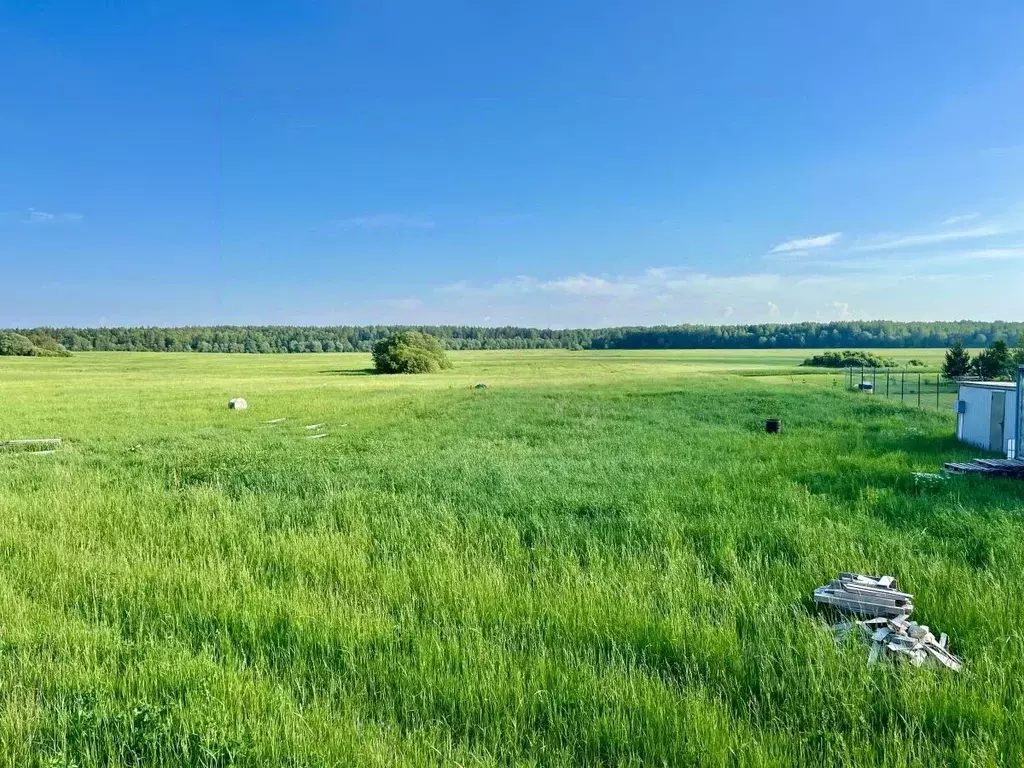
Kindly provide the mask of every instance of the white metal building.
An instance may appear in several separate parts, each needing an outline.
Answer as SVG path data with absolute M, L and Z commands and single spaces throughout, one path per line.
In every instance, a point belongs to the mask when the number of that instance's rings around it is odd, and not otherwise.
M 1010 456 L 1012 451 L 1015 458 L 1021 458 L 1021 443 L 1022 411 L 1024 407 L 1024 367 L 1017 383 L 1005 382 L 961 382 L 957 405 L 957 437 L 962 441 L 982 449 Z

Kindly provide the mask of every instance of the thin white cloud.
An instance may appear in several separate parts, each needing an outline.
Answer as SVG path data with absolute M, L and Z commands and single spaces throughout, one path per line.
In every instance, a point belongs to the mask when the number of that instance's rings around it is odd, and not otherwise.
M 781 318 L 926 320 L 948 318 L 951 306 L 958 314 L 986 319 L 1002 313 L 1024 289 L 1024 275 L 1009 274 L 997 281 L 975 269 L 948 268 L 925 270 L 910 268 L 897 259 L 895 268 L 882 258 L 859 260 L 878 262 L 874 268 L 857 271 L 801 262 L 799 274 L 790 269 L 725 274 L 674 267 L 650 268 L 634 274 L 616 276 L 572 275 L 560 278 L 540 279 L 525 275 L 482 284 L 462 280 L 424 299 L 424 305 L 408 322 L 464 322 L 490 316 L 495 324 L 574 327 L 692 323 L 749 323 L 778 322 Z M 1011 254 L 991 253 L 990 258 L 1012 258 Z
M 341 219 L 334 222 L 337 227 L 344 229 L 427 229 L 435 227 L 435 222 L 427 216 L 416 214 L 394 213 L 379 213 L 374 214 L 355 216 Z
M 584 274 L 538 283 L 537 287 L 541 290 L 583 296 L 618 296 L 627 295 L 634 292 L 639 288 L 637 284 L 619 279 L 610 280 L 605 278 L 591 276 Z
M 769 252 L 773 254 L 785 253 L 810 250 L 827 247 L 836 243 L 843 234 L 839 232 L 812 237 L 792 239 L 779 244 L 773 247 Z
M 1024 262 L 1024 245 L 1013 246 L 945 251 L 906 252 L 882 255 L 855 253 L 847 254 L 837 259 L 806 261 L 800 262 L 803 268 L 834 272 L 839 271 L 884 271 L 891 274 L 898 273 L 911 273 L 922 274 L 921 269 L 939 266 L 952 268 L 965 267 L 978 262 L 1012 261 L 1017 260 Z
M 955 258 L 962 261 L 985 260 L 1024 259 L 1024 246 L 1015 247 L 994 248 L 966 251 L 955 254 L 949 254 L 950 258 Z
M 831 304 L 839 320 L 847 320 L 852 318 L 852 314 L 850 310 L 850 306 L 848 302 L 833 301 Z
M 987 238 L 1003 234 L 1008 231 L 1004 227 L 996 225 L 985 225 L 973 228 L 899 236 L 892 236 L 870 243 L 855 246 L 850 250 L 861 251 L 870 251 L 893 250 L 940 244 L 962 240 Z
M 461 281 L 441 287 L 441 292 L 486 297 L 556 294 L 577 298 L 603 298 L 656 297 L 660 295 L 676 296 L 685 293 L 710 297 L 737 289 L 747 292 L 770 292 L 778 287 L 782 279 L 779 275 L 767 273 L 728 275 L 715 275 L 682 268 L 650 268 L 637 275 L 603 277 L 581 274 L 548 280 L 539 280 L 533 277 L 521 275 L 484 285 Z
M 479 216 L 477 220 L 480 225 L 489 226 L 501 226 L 518 224 L 528 221 L 532 218 L 532 214 L 528 213 L 500 213 L 496 214 L 487 214 Z
M 423 308 L 423 302 L 420 298 L 410 297 L 409 298 L 387 299 L 380 302 L 384 308 L 402 311 L 417 311 Z
M 981 214 L 977 213 L 970 213 L 966 214 L 956 215 L 949 217 L 942 222 L 942 226 L 949 226 L 974 220 L 980 218 Z
M 437 290 L 442 293 L 455 293 L 453 294 L 473 292 L 474 288 L 471 282 L 466 280 L 461 280 L 456 282 L 440 286 Z
M 38 210 L 33 208 L 29 208 L 22 218 L 22 223 L 31 224 L 45 224 L 50 223 L 79 221 L 83 218 L 82 214 L 69 212 L 65 213 L 54 213 Z
M 1011 145 L 998 147 L 993 147 L 980 150 L 979 154 L 986 156 L 1001 157 L 999 156 L 1015 155 L 1024 153 L 1024 144 Z

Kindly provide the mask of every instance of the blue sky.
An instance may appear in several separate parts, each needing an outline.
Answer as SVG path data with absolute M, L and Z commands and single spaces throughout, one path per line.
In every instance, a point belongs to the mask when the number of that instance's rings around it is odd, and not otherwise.
M 1024 4 L 1013 2 L 787 2 L 434 2 L 92 3 L 11 1 L 0 9 L 0 326 L 255 323 L 450 323 L 565 326 L 863 318 L 1024 320 Z

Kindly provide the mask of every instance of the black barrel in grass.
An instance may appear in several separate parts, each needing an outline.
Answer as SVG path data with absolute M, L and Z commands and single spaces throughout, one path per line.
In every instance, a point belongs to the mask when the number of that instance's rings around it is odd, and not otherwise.
M 765 432 L 771 434 L 777 434 L 781 432 L 781 420 L 776 418 L 766 420 L 765 425 Z

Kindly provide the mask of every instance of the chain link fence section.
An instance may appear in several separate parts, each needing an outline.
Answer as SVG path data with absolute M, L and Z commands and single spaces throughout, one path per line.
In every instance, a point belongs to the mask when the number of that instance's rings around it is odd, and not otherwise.
M 927 373 L 912 370 L 862 366 L 858 367 L 852 366 L 847 368 L 847 388 L 852 391 L 902 402 L 913 406 L 938 410 L 953 410 L 958 396 L 958 385 L 956 381 L 947 379 L 939 373 Z

